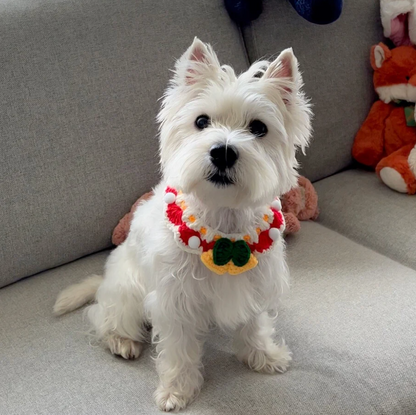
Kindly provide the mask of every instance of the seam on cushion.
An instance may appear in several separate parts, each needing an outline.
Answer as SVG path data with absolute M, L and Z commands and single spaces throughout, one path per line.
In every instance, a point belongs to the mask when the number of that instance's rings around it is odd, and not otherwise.
M 349 240 L 353 243 L 390 260 L 399 265 L 408 269 L 412 271 L 416 271 L 416 269 L 408 265 L 398 261 L 390 256 L 384 254 L 345 235 L 328 226 L 325 225 L 317 221 L 306 221 L 311 223 L 322 227 L 326 229 L 339 235 L 340 236 Z M 107 251 L 107 257 L 115 248 L 112 247 L 101 250 L 91 254 L 85 255 L 79 258 L 73 260 L 64 264 L 59 265 L 22 278 L 6 285 L 0 288 L 0 290 L 4 289 L 20 282 L 27 279 L 32 278 L 37 276 L 45 272 L 62 267 L 66 266 L 70 264 L 94 255 L 106 253 Z
M 247 46 L 245 37 L 244 36 L 242 27 L 239 25 L 237 25 L 237 27 L 239 34 L 240 40 L 242 44 L 244 52 L 244 55 L 247 66 L 248 68 L 251 64 L 251 63 Z
M 322 177 L 318 179 L 312 181 L 312 183 L 317 183 L 324 180 L 336 175 L 340 174 L 346 171 L 352 170 L 356 170 L 356 168 L 354 168 L 354 164 L 352 162 L 351 164 L 335 172 L 328 175 L 329 176 Z
M 39 275 L 46 272 L 62 267 L 66 266 L 70 264 L 78 261 L 95 255 L 104 253 L 108 251 L 109 255 L 116 247 L 113 245 L 98 251 L 89 254 L 83 255 L 77 258 L 61 264 L 50 267 L 30 275 L 20 278 L 5 285 L 0 287 L 0 291 L 3 289 L 30 278 L 35 278 Z M 103 267 L 103 271 L 104 273 L 104 269 Z
M 312 222 L 317 224 L 335 233 L 336 233 L 345 238 L 360 246 L 369 250 L 377 254 L 389 259 L 397 264 L 416 272 L 416 268 L 410 265 L 399 261 L 391 256 L 379 251 L 374 248 L 367 245 L 364 245 L 362 242 L 357 240 L 338 231 L 318 221 L 312 221 Z
M 409 264 L 406 264 L 391 256 L 362 243 L 362 242 L 357 240 L 352 237 L 348 236 L 329 226 L 320 222 L 319 223 L 319 219 L 315 222 L 326 228 L 343 236 L 357 244 L 383 256 L 390 259 L 395 262 L 412 270 L 416 271 L 416 267 Z M 324 178 L 315 181 L 312 183 L 317 183 L 324 180 L 328 179 L 328 178 L 342 173 L 346 171 L 353 170 L 357 170 L 357 168 L 354 168 L 354 164 L 349 168 L 347 167 L 339 171 Z M 319 206 L 319 194 L 318 196 L 318 208 Z
M 255 32 L 254 32 L 252 24 L 250 24 L 244 27 L 240 27 L 240 29 L 243 40 L 246 50 L 247 58 L 249 65 L 258 60 L 258 58 L 256 59 L 250 54 L 250 50 L 248 46 L 248 41 L 249 37 L 251 39 L 251 43 L 254 50 L 253 53 L 258 56 L 258 49 L 256 43 Z

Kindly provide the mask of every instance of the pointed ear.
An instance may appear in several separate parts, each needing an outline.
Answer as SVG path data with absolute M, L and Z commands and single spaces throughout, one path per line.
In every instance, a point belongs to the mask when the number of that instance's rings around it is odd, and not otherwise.
M 371 50 L 371 54 L 370 58 L 372 67 L 375 70 L 380 69 L 385 61 L 391 58 L 392 55 L 390 50 L 384 43 L 380 42 L 378 45 L 372 46 Z
M 217 75 L 220 69 L 220 65 L 217 57 L 210 45 L 204 43 L 195 36 L 193 43 L 177 62 L 175 70 L 177 83 L 180 84 L 190 86 L 198 83 L 207 79 L 211 79 Z
M 298 71 L 298 66 L 296 57 L 294 56 L 292 48 L 288 48 L 281 52 L 279 56 L 270 64 L 264 75 L 264 78 L 288 78 L 289 81 L 293 81 Z
M 269 66 L 259 82 L 265 81 L 269 84 L 267 87 L 271 94 L 275 93 L 279 94 L 285 104 L 288 111 L 286 128 L 296 147 L 299 147 L 303 152 L 308 145 L 312 130 L 311 125 L 311 121 L 312 115 L 311 106 L 302 89 L 303 85 L 302 77 L 298 68 L 298 62 L 291 48 L 283 51 Z
M 279 56 L 270 64 L 262 78 L 264 80 L 275 80 L 279 86 L 281 91 L 286 93 L 283 99 L 287 104 L 289 100 L 287 96 L 295 92 L 295 93 L 302 87 L 302 80 L 298 68 L 298 63 L 291 47 L 281 52 Z

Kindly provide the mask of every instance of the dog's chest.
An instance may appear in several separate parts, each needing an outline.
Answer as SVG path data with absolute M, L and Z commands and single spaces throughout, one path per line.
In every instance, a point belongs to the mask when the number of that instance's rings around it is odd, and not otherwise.
M 232 327 L 246 320 L 249 316 L 274 307 L 287 284 L 287 274 L 284 259 L 284 243 L 280 232 L 273 246 L 266 252 L 258 255 L 256 266 L 234 276 L 228 272 L 216 273 L 204 264 L 201 258 L 203 250 L 197 251 L 184 249 L 183 241 L 178 241 L 173 231 L 166 224 L 165 212 L 161 208 L 163 204 L 163 196 L 156 195 L 155 199 L 140 208 L 141 212 L 135 216 L 132 226 L 131 243 L 137 244 L 138 261 L 147 282 L 147 291 L 168 290 L 170 298 L 189 303 L 189 309 L 196 310 L 191 304 L 198 304 L 197 310 L 202 309 L 214 321 L 223 326 Z M 220 226 L 226 233 L 237 229 L 232 221 L 235 217 L 225 215 Z M 230 259 L 225 256 L 222 261 Z
M 225 274 L 219 275 L 207 268 L 198 256 L 181 250 L 177 245 L 172 247 L 171 253 L 160 264 L 161 270 L 156 274 L 165 276 L 169 271 L 170 275 L 169 280 L 164 276 L 164 290 L 168 289 L 173 298 L 188 304 L 190 310 L 193 304 L 198 304 L 198 310 L 202 310 L 212 322 L 226 328 L 234 328 L 259 312 L 274 309 L 277 305 L 282 294 L 288 286 L 288 276 L 284 256 L 284 243 L 278 243 L 266 254 L 261 257 L 256 267 L 238 275 Z M 170 264 L 168 268 L 163 264 Z

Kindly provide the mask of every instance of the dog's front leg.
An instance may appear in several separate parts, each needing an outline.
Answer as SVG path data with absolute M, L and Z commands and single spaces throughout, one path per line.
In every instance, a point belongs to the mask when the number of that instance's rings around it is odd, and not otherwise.
M 156 402 L 160 409 L 167 411 L 172 411 L 182 409 L 196 396 L 203 384 L 203 377 L 201 373 L 201 361 L 203 346 L 202 336 L 200 331 L 193 325 L 187 325 L 177 321 L 173 317 L 169 320 L 165 320 L 153 327 L 158 337 L 158 343 L 156 348 L 158 355 L 156 360 L 158 373 L 160 378 L 160 383 L 155 395 Z
M 249 321 L 238 329 L 235 335 L 235 346 L 237 354 L 237 358 L 244 363 L 251 369 L 259 372 L 270 373 L 282 373 L 286 371 L 292 358 L 291 353 L 285 343 L 278 345 L 273 340 L 273 335 L 274 331 L 273 324 L 274 319 L 270 317 L 267 313 L 262 313 Z

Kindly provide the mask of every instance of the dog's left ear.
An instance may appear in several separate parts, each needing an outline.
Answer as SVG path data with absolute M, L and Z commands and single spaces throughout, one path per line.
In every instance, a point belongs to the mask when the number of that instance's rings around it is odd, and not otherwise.
M 269 80 L 276 81 L 277 85 L 282 92 L 283 99 L 287 104 L 289 101 L 289 97 L 292 93 L 296 94 L 302 85 L 301 77 L 298 68 L 298 63 L 291 47 L 281 52 L 279 56 L 270 64 L 263 76 L 263 80 Z
M 302 90 L 303 83 L 301 75 L 298 69 L 298 62 L 291 48 L 283 51 L 268 67 L 261 80 L 269 83 L 270 93 L 273 94 L 277 92 L 283 100 L 290 115 L 287 128 L 291 130 L 294 143 L 297 147 L 300 147 L 303 153 L 308 145 L 312 130 L 311 125 L 312 114 L 309 101 L 305 96 Z
M 176 77 L 175 78 L 177 84 L 180 85 L 191 86 L 205 82 L 218 76 L 219 71 L 221 70 L 219 61 L 215 53 L 210 45 L 204 43 L 195 36 L 193 43 L 177 62 L 175 70 Z

